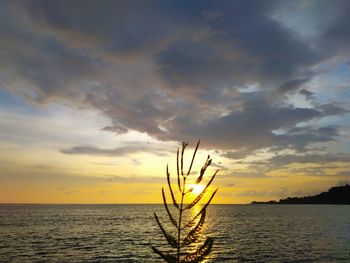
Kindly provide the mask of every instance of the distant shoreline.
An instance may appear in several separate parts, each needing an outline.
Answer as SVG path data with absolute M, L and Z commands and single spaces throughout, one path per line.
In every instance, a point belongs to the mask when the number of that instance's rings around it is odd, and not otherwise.
M 273 200 L 265 202 L 255 201 L 251 202 L 252 205 L 269 204 L 273 204 L 273 205 L 277 204 L 286 205 L 294 204 L 313 205 L 350 205 L 350 185 L 347 184 L 342 186 L 331 187 L 327 192 L 323 192 L 319 194 L 313 196 L 299 197 L 288 197 L 284 199 L 281 199 L 278 201 Z

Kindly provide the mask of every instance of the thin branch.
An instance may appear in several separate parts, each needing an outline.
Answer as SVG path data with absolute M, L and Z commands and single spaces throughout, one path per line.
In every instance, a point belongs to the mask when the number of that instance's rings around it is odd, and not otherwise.
M 180 180 L 179 165 L 179 148 L 177 148 L 177 179 L 178 183 L 179 191 L 182 192 L 181 187 Z
M 197 263 L 203 260 L 205 256 L 206 256 L 210 253 L 213 243 L 213 238 L 209 237 L 208 237 L 205 242 L 196 252 L 189 254 L 184 258 L 182 262 L 193 263 Z
M 181 173 L 182 177 L 184 175 L 183 170 L 183 160 L 185 148 L 187 147 L 188 143 L 183 142 L 182 146 L 181 159 Z
M 167 233 L 161 224 L 157 215 L 156 214 L 155 212 L 154 214 L 155 218 L 162 232 L 166 239 L 169 244 L 170 245 L 175 248 L 177 248 L 179 246 L 177 240 L 172 236 L 168 233 Z
M 200 139 L 197 144 L 194 152 L 193 155 L 189 169 L 187 173 L 187 176 L 190 174 L 192 167 L 195 157 L 196 153 L 200 143 Z
M 163 187 L 162 189 L 162 193 L 164 206 L 168 214 L 170 220 L 173 225 L 177 228 L 178 228 L 178 226 L 176 220 L 175 220 L 170 212 L 169 208 L 168 207 L 164 191 Z
M 181 246 L 189 245 L 190 244 L 197 241 L 199 239 L 201 231 L 203 227 L 205 220 L 206 213 L 206 209 L 205 208 L 202 212 L 201 217 L 196 226 L 188 233 L 186 237 L 183 241 Z
M 200 174 L 196 181 L 196 184 L 200 183 L 206 170 L 209 165 L 210 167 L 210 165 L 212 161 L 212 159 L 210 159 L 210 155 L 209 154 L 205 163 L 201 169 Z
M 170 175 L 168 169 L 168 164 L 166 168 L 167 178 L 168 186 L 170 191 L 174 207 L 175 206 L 178 210 L 179 208 L 179 207 L 177 203 L 173 192 L 172 189 L 170 181 Z

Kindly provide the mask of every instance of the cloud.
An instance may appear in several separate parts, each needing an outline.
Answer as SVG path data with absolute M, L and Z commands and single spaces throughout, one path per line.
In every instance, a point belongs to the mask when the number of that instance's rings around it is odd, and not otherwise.
M 232 178 L 236 177 L 247 178 L 264 178 L 269 177 L 263 172 L 257 172 L 253 171 L 249 172 L 245 171 L 236 171 L 229 174 L 226 174 L 225 177 Z
M 46 185 L 50 184 L 55 186 L 57 191 L 64 191 L 71 187 L 82 186 L 91 186 L 122 183 L 123 184 L 129 184 L 133 183 L 137 184 L 141 184 L 145 183 L 150 184 L 160 184 L 164 183 L 164 177 L 158 177 L 151 175 L 145 175 L 141 176 L 135 175 L 122 175 L 122 176 L 113 174 L 97 175 L 92 175 L 86 176 L 86 174 L 80 175 L 74 173 L 70 170 L 54 167 L 49 170 L 40 168 L 30 169 L 30 171 L 22 170 L 17 170 L 18 166 L 14 168 L 10 167 L 0 175 L 0 181 L 5 184 L 16 182 L 17 184 L 30 185 L 32 184 L 37 185 Z
M 344 171 L 343 171 L 336 173 L 336 176 L 339 176 L 350 177 L 350 170 L 346 170 Z
M 107 177 L 79 175 L 72 173 L 72 171 L 67 171 L 66 169 L 62 169 L 55 167 L 56 169 L 45 170 L 36 168 L 37 169 L 18 169 L 18 164 L 14 167 L 9 166 L 9 168 L 0 175 L 0 181 L 5 184 L 9 184 L 14 183 L 20 185 L 46 185 L 50 184 L 56 186 L 60 189 L 64 190 L 64 186 L 87 186 L 106 183 Z
M 312 97 L 314 93 L 306 89 L 302 89 L 298 92 L 303 95 L 304 95 L 307 100 L 310 100 Z
M 145 176 L 139 177 L 141 176 L 121 176 L 109 175 L 107 176 L 107 180 L 108 182 L 121 183 L 127 183 L 125 184 L 132 183 L 144 183 L 149 184 L 151 183 L 160 184 L 164 183 L 164 179 L 163 177 Z
M 212 167 L 219 169 L 221 171 L 228 171 L 229 169 L 225 166 L 220 164 L 214 163 L 212 163 L 211 166 Z
M 350 157 L 346 155 L 342 155 L 320 154 L 316 154 L 294 155 L 288 154 L 286 155 L 274 156 L 268 160 L 270 163 L 277 167 L 289 165 L 293 163 L 318 163 L 316 164 L 325 163 L 341 162 L 345 163 L 350 161 Z
M 261 83 L 265 86 L 271 85 L 282 85 L 301 74 L 308 72 L 306 69 L 320 61 L 322 57 L 294 34 L 269 17 L 270 10 L 267 3 L 251 4 L 244 1 L 237 1 L 229 4 L 217 5 L 214 9 L 219 15 L 212 19 L 208 20 L 197 14 L 199 26 L 206 29 L 199 38 L 192 38 L 188 36 L 179 39 L 157 54 L 157 59 L 161 76 L 170 83 L 172 88 L 191 91 L 195 89 L 198 93 L 203 92 L 210 88 L 219 88 L 223 86 L 240 86 L 247 83 Z
M 232 151 L 228 151 L 222 155 L 225 157 L 231 159 L 242 159 L 251 154 L 253 152 L 249 149 L 243 148 L 242 150 Z
M 330 103 L 319 105 L 316 107 L 321 110 L 325 116 L 338 115 L 342 115 L 348 113 L 350 110 L 350 109 L 346 109 L 338 105 L 337 105 L 334 102 Z
M 150 2 L 88 1 L 29 1 L 27 2 L 2 2 L 0 10 L 0 31 L 2 35 L 0 59 L 0 88 L 8 90 L 40 105 L 44 105 L 54 100 L 70 104 L 74 107 L 97 110 L 111 121 L 109 126 L 99 127 L 118 136 L 133 130 L 145 133 L 157 139 L 167 141 L 195 140 L 201 138 L 206 147 L 227 151 L 225 156 L 229 158 L 243 158 L 262 148 L 280 150 L 286 148 L 302 152 L 307 150 L 316 143 L 334 141 L 338 136 L 338 128 L 314 124 L 325 117 L 344 114 L 348 111 L 331 99 L 316 100 L 317 91 L 304 87 L 315 79 L 318 66 L 339 54 L 335 47 L 346 41 L 346 11 L 333 20 L 325 21 L 317 40 L 324 40 L 324 44 L 315 43 L 313 39 L 303 37 L 274 17 L 279 1 L 262 1 L 254 4 L 246 1 L 224 1 L 219 4 L 208 1 L 190 4 L 186 1 L 154 1 Z M 79 145 L 75 147 L 62 149 L 61 153 L 120 156 L 141 151 L 152 151 L 147 147 L 140 146 L 105 149 L 91 146 Z M 274 95 L 292 95 L 298 92 L 310 103 L 288 101 L 287 97 Z M 256 87 L 253 92 L 242 92 L 252 87 Z M 339 1 L 339 5 L 346 7 L 348 3 Z M 275 130 L 282 130 L 283 134 L 275 134 Z M 157 150 L 155 154 L 164 154 Z
M 258 149 L 266 147 L 286 147 L 296 149 L 303 149 L 312 143 L 333 140 L 337 135 L 337 127 L 327 127 L 315 128 L 308 126 L 304 128 L 297 128 L 296 125 L 303 122 L 306 122 L 334 114 L 336 112 L 327 110 L 323 111 L 307 108 L 294 107 L 289 105 L 273 105 L 263 96 L 259 92 L 255 94 L 249 94 L 249 98 L 243 98 L 242 109 L 233 111 L 222 117 L 198 124 L 199 123 L 189 123 L 181 119 L 176 127 L 181 136 L 190 135 L 195 135 L 203 139 L 207 144 L 220 147 L 222 149 L 235 149 L 239 152 L 231 152 L 225 155 L 228 156 L 242 158 Z M 287 131 L 283 134 L 275 134 L 271 131 L 281 129 Z
M 249 190 L 241 192 L 235 195 L 238 196 L 255 196 L 264 197 L 277 196 L 279 197 L 286 196 L 288 192 L 288 189 L 286 188 L 284 188 L 278 191 L 263 191 Z
M 336 1 L 339 7 L 340 13 L 327 27 L 323 35 L 323 45 L 327 48 L 329 53 L 344 54 L 349 54 L 350 48 L 349 49 L 350 43 L 350 38 L 349 27 L 350 19 L 347 11 L 350 7 L 350 3 L 347 1 Z
M 135 145 L 131 146 L 125 146 L 109 149 L 103 149 L 95 147 L 87 146 L 76 146 L 71 148 L 65 149 L 60 150 L 60 152 L 64 154 L 77 155 L 85 155 L 106 156 L 126 156 L 135 153 L 145 152 L 149 152 L 158 155 L 165 155 L 169 152 L 167 150 L 153 146 L 147 146 L 149 145 L 144 146 L 140 145 Z
M 306 83 L 311 79 L 309 78 L 299 78 L 301 79 L 296 79 L 290 80 L 283 84 L 278 87 L 278 91 L 281 93 L 285 93 L 289 92 L 296 91 L 299 89 Z
M 311 167 L 295 169 L 289 169 L 289 170 L 292 174 L 297 175 L 301 174 L 309 176 L 330 176 L 328 173 L 327 175 L 325 169 L 327 169 L 327 167 L 321 166 L 318 167 Z

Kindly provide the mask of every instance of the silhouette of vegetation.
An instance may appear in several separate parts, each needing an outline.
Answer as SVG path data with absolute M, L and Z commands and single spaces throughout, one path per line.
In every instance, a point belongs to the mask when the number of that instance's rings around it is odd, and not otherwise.
M 157 248 L 152 246 L 153 251 L 159 255 L 163 259 L 167 262 L 172 262 L 176 263 L 185 262 L 201 262 L 211 251 L 214 239 L 211 237 L 207 237 L 203 244 L 198 247 L 194 253 L 183 252 L 188 246 L 197 242 L 201 239 L 202 231 L 205 222 L 206 214 L 206 210 L 216 193 L 218 189 L 211 193 L 210 197 L 207 201 L 192 218 L 185 222 L 184 213 L 189 211 L 197 206 L 201 206 L 198 203 L 207 193 L 208 188 L 211 184 L 219 170 L 217 170 L 213 175 L 201 192 L 195 197 L 191 203 L 187 204 L 184 204 L 185 196 L 191 193 L 193 194 L 193 187 L 186 189 L 186 180 L 191 175 L 191 171 L 194 161 L 200 142 L 198 141 L 192 157 L 191 162 L 187 171 L 184 171 L 184 153 L 188 144 L 183 142 L 181 152 L 177 148 L 177 180 L 178 190 L 181 195 L 181 199 L 180 202 L 176 199 L 172 187 L 169 170 L 167 165 L 166 169 L 167 181 L 169 190 L 174 208 L 178 214 L 177 221 L 171 212 L 167 203 L 164 187 L 162 190 L 162 195 L 164 206 L 170 222 L 175 231 L 176 235 L 175 236 L 167 231 L 161 223 L 159 218 L 156 213 L 154 213 L 155 219 L 168 244 L 170 245 L 173 252 L 167 253 L 163 252 Z M 205 163 L 201 169 L 198 177 L 195 182 L 195 185 L 200 184 L 208 167 L 211 165 L 212 160 L 208 154 L 208 156 Z
M 347 185 L 343 185 L 330 188 L 327 192 L 323 192 L 319 194 L 313 196 L 299 197 L 290 197 L 277 201 L 259 202 L 253 201 L 252 204 L 350 204 L 350 184 L 345 184 Z

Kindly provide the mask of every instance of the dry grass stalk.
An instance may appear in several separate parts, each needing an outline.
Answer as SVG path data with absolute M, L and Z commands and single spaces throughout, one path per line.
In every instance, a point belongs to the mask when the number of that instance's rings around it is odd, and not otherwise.
M 208 200 L 194 217 L 187 222 L 183 222 L 185 212 L 195 207 L 206 193 L 208 188 L 214 179 L 218 171 L 216 171 L 206 185 L 202 192 L 198 194 L 190 204 L 186 205 L 184 203 L 185 196 L 193 191 L 194 188 L 186 189 L 186 181 L 191 172 L 192 167 L 200 142 L 198 141 L 192 157 L 188 171 L 184 173 L 184 153 L 188 144 L 183 142 L 182 146 L 181 153 L 177 149 L 177 179 L 178 189 L 181 195 L 181 200 L 177 203 L 171 184 L 168 164 L 166 168 L 167 181 L 173 205 L 178 212 L 178 219 L 176 220 L 169 209 L 167 202 L 165 193 L 162 187 L 162 195 L 165 209 L 171 223 L 176 230 L 176 236 L 173 235 L 165 230 L 155 212 L 156 221 L 169 245 L 173 248 L 175 254 L 170 254 L 163 252 L 155 247 L 152 247 L 153 251 L 159 255 L 163 259 L 167 262 L 172 262 L 176 263 L 185 262 L 200 262 L 210 253 L 213 243 L 213 238 L 208 237 L 202 245 L 193 253 L 183 253 L 182 249 L 196 242 L 200 239 L 206 215 L 206 210 L 218 189 L 213 192 Z M 212 160 L 209 155 L 205 163 L 201 169 L 198 177 L 195 182 L 195 184 L 199 184 L 203 178 L 206 170 L 210 165 Z M 182 237 L 183 231 L 187 233 L 183 239 Z

